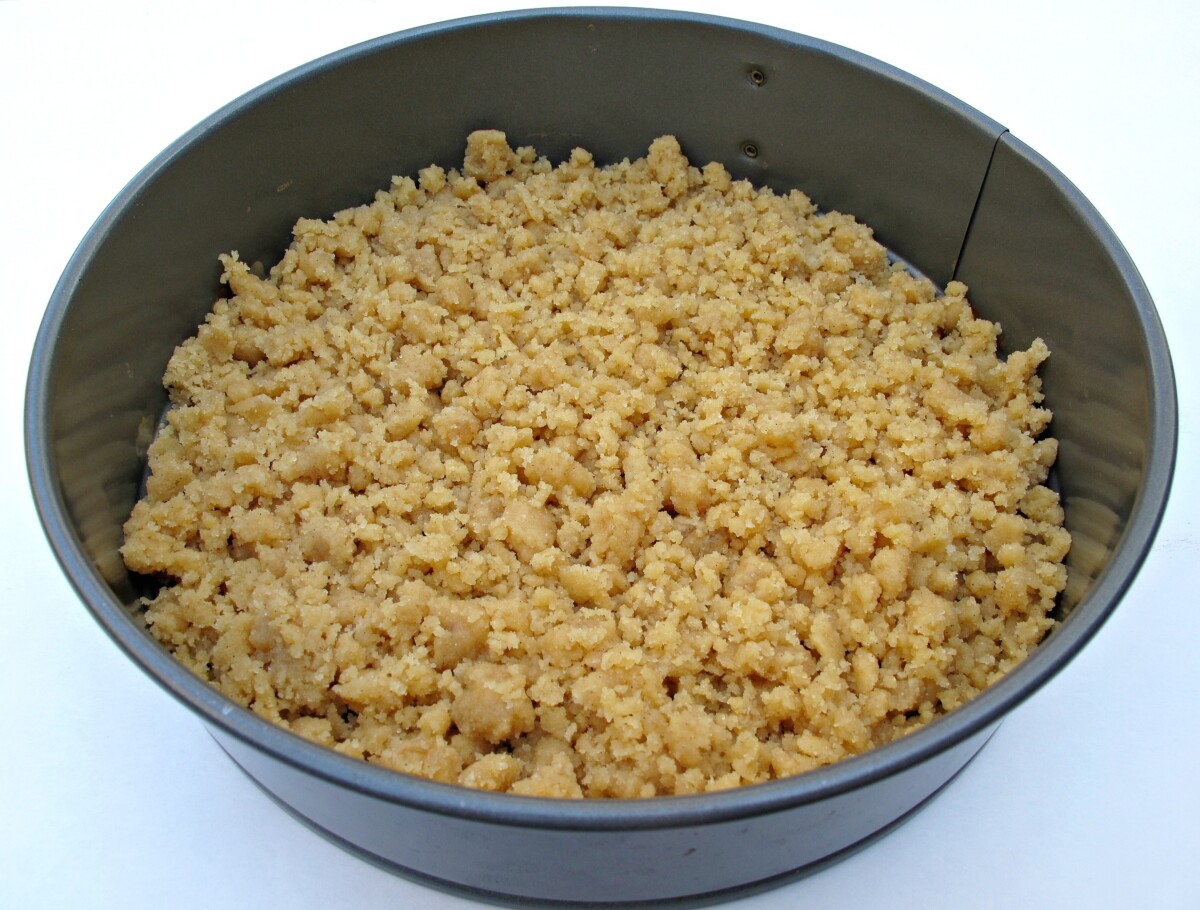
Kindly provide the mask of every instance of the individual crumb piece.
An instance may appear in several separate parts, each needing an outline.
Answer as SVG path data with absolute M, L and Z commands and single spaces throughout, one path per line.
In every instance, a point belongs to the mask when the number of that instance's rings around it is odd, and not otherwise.
M 431 615 L 436 623 L 433 633 L 432 664 L 439 669 L 452 668 L 464 660 L 477 656 L 485 647 L 490 626 L 486 611 L 481 605 L 468 601 L 456 600 L 446 602 L 435 608 Z
M 526 501 L 513 501 L 505 510 L 502 520 L 509 545 L 523 562 L 529 563 L 535 555 L 554 544 L 557 529 L 553 517 L 546 509 L 537 507 Z
M 520 795 L 562 798 L 579 798 L 584 795 L 570 762 L 564 754 L 559 753 L 546 763 L 539 764 L 531 775 L 523 779 L 515 781 L 511 786 L 511 791 Z
M 480 130 L 469 135 L 464 163 L 464 174 L 485 183 L 489 183 L 507 175 L 512 171 L 517 162 L 516 156 L 507 143 L 505 133 L 495 130 Z
M 502 791 L 510 789 L 516 781 L 521 771 L 521 763 L 511 755 L 503 752 L 487 754 L 480 758 L 462 771 L 457 782 L 464 785 L 480 789 Z
M 146 626 L 182 663 L 261 716 L 340 752 L 402 772 L 481 789 L 560 799 L 700 793 L 798 774 L 896 739 L 969 700 L 1017 665 L 1049 630 L 1071 540 L 1047 475 L 1057 452 L 1036 370 L 1050 352 L 1040 340 L 1001 359 L 998 326 L 974 315 L 961 282 L 942 293 L 889 261 L 869 229 L 843 213 L 820 212 L 803 193 L 757 189 L 716 163 L 693 167 L 674 137 L 657 138 L 644 158 L 601 167 L 581 148 L 557 167 L 493 129 L 470 134 L 461 169 L 432 165 L 327 220 L 303 219 L 270 275 L 255 275 L 234 253 L 220 258 L 230 293 L 173 355 L 163 379 L 173 403 L 150 449 L 146 493 L 125 524 L 125 564 L 163 582 L 145 605 Z
M 525 675 L 516 667 L 505 667 L 488 663 L 474 663 L 463 675 L 462 692 L 453 701 L 451 716 L 458 729 L 467 735 L 494 745 L 511 739 L 517 735 L 531 731 L 534 725 L 534 713 L 532 703 L 525 690 Z

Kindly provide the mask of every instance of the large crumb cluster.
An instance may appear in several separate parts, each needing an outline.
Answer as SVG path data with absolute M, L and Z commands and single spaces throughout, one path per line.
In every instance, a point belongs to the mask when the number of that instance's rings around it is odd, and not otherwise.
M 151 449 L 147 493 L 128 521 L 123 555 L 130 569 L 165 579 L 145 611 L 149 629 L 189 667 L 262 716 L 345 754 L 446 782 L 540 796 L 636 797 L 720 789 L 803 772 L 889 741 L 963 703 L 1017 664 L 1048 630 L 1070 542 L 1056 494 L 1042 485 L 1056 453 L 1035 373 L 1045 345 L 997 359 L 998 325 L 974 317 L 958 282 L 939 297 L 932 285 L 891 264 L 869 230 L 844 214 L 820 214 L 800 191 L 781 196 L 732 179 L 720 164 L 691 167 L 673 137 L 654 141 L 646 158 L 600 169 L 582 149 L 557 168 L 491 130 L 470 135 L 462 172 L 431 167 L 328 221 L 300 220 L 294 242 L 265 280 L 233 256 L 222 258 L 232 294 L 174 354 L 165 378 L 174 405 Z

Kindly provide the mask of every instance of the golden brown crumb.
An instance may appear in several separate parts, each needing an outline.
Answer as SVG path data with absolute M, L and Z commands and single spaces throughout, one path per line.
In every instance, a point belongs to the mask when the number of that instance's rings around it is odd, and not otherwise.
M 534 796 L 632 797 L 713 790 L 795 774 L 890 741 L 971 698 L 1023 659 L 1049 628 L 1069 542 L 1057 496 L 1042 484 L 1056 453 L 1035 370 L 1049 353 L 1043 343 L 998 360 L 998 325 L 974 317 L 959 282 L 943 294 L 889 261 L 869 230 L 841 213 L 820 214 L 800 191 L 781 196 L 732 179 L 720 164 L 692 168 L 671 136 L 654 141 L 646 158 L 600 169 L 582 149 L 557 168 L 493 130 L 470 135 L 462 172 L 432 166 L 328 221 L 300 220 L 293 243 L 265 281 L 232 255 L 222 259 L 231 293 L 172 357 L 165 379 L 174 405 L 151 449 L 147 494 L 127 523 L 123 556 L 131 570 L 170 577 L 145 611 L 150 630 L 190 668 L 260 715 L 343 753 L 440 780 Z

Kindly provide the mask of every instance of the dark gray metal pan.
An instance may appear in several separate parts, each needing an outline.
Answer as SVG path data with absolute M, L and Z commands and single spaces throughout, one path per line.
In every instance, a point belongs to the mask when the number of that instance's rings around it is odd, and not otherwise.
M 926 83 L 854 52 L 776 29 L 693 15 L 621 9 L 502 14 L 432 26 L 372 41 L 309 64 L 236 100 L 173 144 L 126 187 L 85 237 L 54 292 L 34 350 L 27 392 L 26 442 L 32 487 L 47 536 L 70 581 L 100 624 L 133 661 L 197 715 L 244 770 L 288 809 L 342 845 L 389 868 L 484 897 L 605 903 L 714 898 L 816 869 L 891 828 L 938 792 L 973 756 L 1006 714 L 1062 668 L 1099 629 L 1132 581 L 1152 542 L 1168 496 L 1176 443 L 1176 400 L 1168 350 L 1153 304 L 1129 257 L 1095 210 L 1062 175 L 998 124 Z M 216 255 L 236 247 L 246 261 L 277 258 L 298 215 L 325 216 L 432 161 L 454 165 L 469 130 L 493 126 L 557 159 L 583 144 L 603 162 L 642 154 L 652 138 L 671 131 L 694 161 L 721 160 L 737 175 L 781 189 L 801 187 L 823 208 L 848 211 L 875 227 L 880 241 L 935 280 L 964 279 L 981 314 L 1002 323 L 1011 346 L 1043 336 L 1054 353 L 1043 374 L 1061 448 L 1057 472 L 1074 546 L 1060 624 L 1025 664 L 974 701 L 901 741 L 807 775 L 719 794 L 626 801 L 557 801 L 478 792 L 417 779 L 342 757 L 268 724 L 191 675 L 145 633 L 136 619 L 137 581 L 127 576 L 116 551 L 142 475 L 146 434 L 166 402 L 160 379 L 173 347 L 194 331 L 218 293 Z

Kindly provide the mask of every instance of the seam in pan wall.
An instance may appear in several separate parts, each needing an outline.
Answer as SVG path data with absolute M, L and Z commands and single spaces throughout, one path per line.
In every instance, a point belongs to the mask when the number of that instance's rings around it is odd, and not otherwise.
M 967 247 L 980 205 L 997 149 L 1003 137 L 1008 134 L 1009 130 L 1005 128 L 996 135 L 985 170 L 980 182 L 977 194 L 960 247 L 953 261 L 951 281 L 958 280 L 958 271 L 962 257 Z

